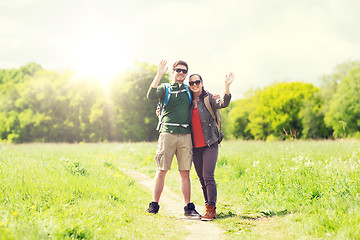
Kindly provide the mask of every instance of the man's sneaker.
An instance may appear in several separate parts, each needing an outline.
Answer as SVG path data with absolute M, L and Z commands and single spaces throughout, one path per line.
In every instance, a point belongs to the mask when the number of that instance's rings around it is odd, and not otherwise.
M 158 203 L 159 202 L 152 202 L 149 204 L 149 208 L 147 210 L 148 213 L 152 213 L 154 214 L 158 213 L 160 207 Z
M 184 208 L 184 214 L 186 217 L 197 218 L 201 218 L 201 216 L 195 209 L 195 205 L 192 203 L 188 203 Z

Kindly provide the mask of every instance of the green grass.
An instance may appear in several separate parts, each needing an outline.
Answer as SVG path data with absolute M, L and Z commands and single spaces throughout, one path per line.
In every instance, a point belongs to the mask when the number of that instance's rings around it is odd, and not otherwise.
M 114 151 L 122 158 L 130 161 L 136 157 L 136 153 L 131 151 L 130 144 L 88 144 L 80 145 L 58 144 L 32 144 L 30 145 L 6 145 L 1 147 L 0 154 L 0 239 L 159 239 L 182 239 L 186 233 L 181 226 L 181 222 L 177 223 L 180 228 L 173 228 L 175 220 L 160 215 L 150 216 L 144 212 L 151 196 L 131 179 L 123 174 L 112 162 L 115 158 Z M 116 156 L 116 160 L 121 158 Z
M 284 142 L 228 141 L 221 144 L 219 157 L 215 175 L 218 187 L 218 204 L 217 208 L 219 215 L 216 221 L 221 225 L 229 239 L 246 239 L 250 238 L 269 239 L 360 239 L 360 233 L 360 163 L 360 140 L 340 140 L 338 141 L 290 141 Z M 194 171 L 192 171 L 192 198 L 198 209 L 202 209 L 203 201 L 199 185 Z M 174 161 L 173 170 L 169 172 L 166 181 L 166 185 L 179 194 L 179 175 Z M 154 176 L 154 162 L 149 161 L 151 157 L 151 152 L 137 169 Z M 155 151 L 155 143 L 152 150 Z
M 154 158 L 156 143 L 131 143 L 113 144 L 52 144 L 0 145 L 0 239 L 159 239 L 185 239 L 184 222 L 170 218 L 160 211 L 159 215 L 152 216 L 143 213 L 151 199 L 151 194 L 140 187 L 129 176 L 125 176 L 119 169 L 124 168 L 132 168 L 152 176 L 155 174 L 155 162 Z M 360 141 L 350 140 L 341 141 L 294 141 L 282 142 L 228 141 L 221 144 L 219 157 L 215 175 L 218 187 L 218 218 L 214 221 L 222 227 L 228 239 L 360 239 Z M 202 210 L 203 201 L 199 184 L 192 169 L 192 198 L 198 209 Z M 166 179 L 166 185 L 180 195 L 178 174 L 175 159 L 174 164 Z
M 219 200 L 220 208 L 235 213 L 235 216 L 227 217 L 218 220 L 224 227 L 232 238 L 263 237 L 278 239 L 321 239 L 325 238 L 334 239 L 360 239 L 360 233 L 360 170 L 360 141 L 302 141 L 269 143 L 261 142 L 227 142 L 222 146 L 217 167 L 216 178 L 218 182 Z

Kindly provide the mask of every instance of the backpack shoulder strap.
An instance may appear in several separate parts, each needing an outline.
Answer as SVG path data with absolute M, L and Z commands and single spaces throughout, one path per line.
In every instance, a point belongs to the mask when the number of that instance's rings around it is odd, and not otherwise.
M 192 100 L 191 93 L 188 85 L 186 84 L 184 84 L 184 86 L 187 92 L 190 102 L 191 105 Z
M 168 104 L 171 94 L 175 94 L 177 95 L 178 93 L 186 91 L 188 95 L 190 102 L 191 105 L 192 96 L 191 98 L 191 92 L 189 86 L 185 84 L 184 85 L 185 90 L 176 91 L 172 91 L 171 88 L 171 87 L 170 83 L 165 83 L 165 90 L 166 90 L 164 99 L 163 103 L 163 107 L 164 107 Z
M 171 88 L 170 83 L 165 83 L 165 90 L 166 90 L 164 99 L 163 103 L 163 107 L 165 107 L 168 103 L 170 98 L 170 94 Z
M 165 94 L 163 102 L 159 107 L 158 105 L 159 111 L 158 120 L 159 118 L 158 124 L 156 130 L 159 130 L 160 128 L 163 115 L 164 108 L 165 108 L 169 101 L 170 97 L 171 87 L 170 83 L 164 83 L 165 87 Z
M 209 98 L 209 95 L 208 95 L 204 97 L 204 102 L 206 107 L 214 120 L 215 123 L 219 131 L 219 135 L 220 133 L 220 128 L 217 121 L 216 117 L 211 106 Z
M 205 105 L 212 117 L 215 121 L 216 123 L 216 118 L 210 103 L 209 96 L 207 95 L 204 99 L 204 101 Z

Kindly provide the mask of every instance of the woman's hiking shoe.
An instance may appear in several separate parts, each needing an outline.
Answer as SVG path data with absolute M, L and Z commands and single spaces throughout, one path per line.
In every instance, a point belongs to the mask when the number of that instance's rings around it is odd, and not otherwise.
M 186 217 L 197 218 L 201 218 L 201 216 L 195 209 L 195 205 L 192 203 L 188 203 L 184 208 L 184 214 Z
M 149 204 L 149 208 L 147 210 L 148 213 L 152 213 L 154 214 L 158 213 L 160 207 L 158 203 L 159 202 L 152 202 Z
M 210 221 L 216 218 L 216 207 L 211 205 L 206 205 L 206 209 L 204 214 L 201 218 L 201 220 L 206 221 Z

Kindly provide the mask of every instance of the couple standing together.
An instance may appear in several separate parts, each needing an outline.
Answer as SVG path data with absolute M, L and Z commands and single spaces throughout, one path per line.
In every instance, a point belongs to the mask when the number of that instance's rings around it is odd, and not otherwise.
M 158 67 L 158 71 L 148 90 L 147 97 L 150 99 L 158 99 L 162 104 L 165 97 L 170 97 L 169 101 L 160 116 L 160 133 L 157 145 L 156 156 L 157 171 L 155 178 L 155 183 L 153 195 L 153 200 L 149 205 L 148 212 L 155 214 L 159 211 L 159 200 L 164 187 L 165 177 L 169 169 L 170 171 L 173 156 L 176 155 L 180 177 L 180 185 L 185 204 L 184 211 L 184 215 L 188 217 L 199 218 L 203 220 L 213 220 L 216 216 L 216 210 L 217 190 L 214 175 L 218 154 L 218 144 L 221 140 L 223 135 L 219 130 L 211 114 L 206 106 L 207 98 L 214 113 L 217 109 L 226 107 L 230 104 L 231 95 L 228 88 L 234 79 L 234 73 L 225 76 L 225 92 L 223 98 L 219 99 L 215 99 L 212 94 L 206 91 L 203 87 L 203 80 L 199 74 L 192 74 L 189 78 L 189 86 L 184 84 L 184 82 L 188 74 L 188 66 L 186 62 L 180 60 L 174 63 L 172 71 L 174 79 L 169 88 L 164 84 L 158 85 L 161 79 L 168 69 L 166 60 L 162 60 Z M 205 212 L 202 216 L 196 211 L 195 206 L 191 201 L 191 189 L 190 172 L 192 161 L 202 187 L 205 204 Z M 191 91 L 190 95 L 189 87 Z

